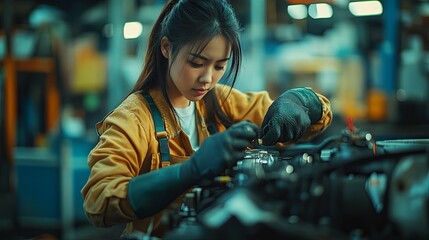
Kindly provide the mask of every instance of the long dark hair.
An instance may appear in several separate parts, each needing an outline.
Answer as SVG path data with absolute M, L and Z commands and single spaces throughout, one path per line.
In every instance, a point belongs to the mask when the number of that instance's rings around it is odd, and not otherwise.
M 242 52 L 239 37 L 240 26 L 231 5 L 225 0 L 169 0 L 161 12 L 154 26 L 150 35 L 143 70 L 139 78 L 132 91 L 146 91 L 153 87 L 159 87 L 173 112 L 174 110 L 167 93 L 167 83 L 166 74 L 169 70 L 168 59 L 164 58 L 161 52 L 160 43 L 163 36 L 167 37 L 171 44 L 173 61 L 181 48 L 187 44 L 194 44 L 200 43 L 197 50 L 201 52 L 210 40 L 219 35 L 224 36 L 231 45 L 231 64 L 224 76 L 223 83 L 233 87 L 236 81 L 241 63 Z M 210 125 L 216 127 L 219 123 L 228 128 L 232 123 L 231 119 L 221 110 L 220 103 L 216 91 L 213 90 L 208 92 L 203 99 L 206 107 L 206 122 Z M 229 91 L 225 98 L 229 95 Z

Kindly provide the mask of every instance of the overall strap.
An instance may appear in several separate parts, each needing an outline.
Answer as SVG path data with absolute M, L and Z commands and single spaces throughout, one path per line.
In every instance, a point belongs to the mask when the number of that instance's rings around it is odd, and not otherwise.
M 162 167 L 169 166 L 170 164 L 170 151 L 168 143 L 168 135 L 165 129 L 164 123 L 161 115 L 153 100 L 153 98 L 147 93 L 143 93 L 143 95 L 148 103 L 150 107 L 152 113 L 152 117 L 155 125 L 156 137 L 159 143 L 159 147 Z
M 207 128 L 210 134 L 211 135 L 212 135 L 218 132 L 217 128 L 213 125 L 215 124 L 208 124 Z

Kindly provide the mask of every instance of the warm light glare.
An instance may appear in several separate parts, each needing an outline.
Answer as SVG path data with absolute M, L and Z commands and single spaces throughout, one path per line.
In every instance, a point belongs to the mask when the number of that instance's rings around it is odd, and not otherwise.
M 124 26 L 124 32 L 123 30 L 124 38 L 127 39 L 133 39 L 138 37 L 142 34 L 143 28 L 142 24 L 138 22 L 126 22 Z
M 319 3 L 315 4 L 310 4 L 308 12 L 311 17 L 315 19 L 326 18 L 331 18 L 333 14 L 333 10 L 331 6 L 329 4 L 325 3 Z
M 287 7 L 287 11 L 292 18 L 297 19 L 303 19 L 307 17 L 307 9 L 305 5 L 301 4 L 296 4 L 298 5 L 290 5 Z
M 350 2 L 348 6 L 351 13 L 355 16 L 363 16 L 378 15 L 382 14 L 383 10 L 383 9 L 382 5 L 380 1 L 362 1 L 358 2 Z

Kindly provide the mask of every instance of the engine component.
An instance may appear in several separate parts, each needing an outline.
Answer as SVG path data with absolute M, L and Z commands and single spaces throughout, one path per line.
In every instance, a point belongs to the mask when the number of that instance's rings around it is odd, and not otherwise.
M 279 150 L 265 148 L 246 150 L 246 157 L 223 176 L 218 177 L 208 184 L 194 188 L 191 193 L 186 195 L 171 232 L 163 239 L 201 239 L 205 240 L 218 239 L 260 239 L 268 236 L 272 239 L 423 239 L 429 239 L 429 140 L 403 140 L 375 142 L 370 133 L 349 127 L 336 136 L 327 139 L 319 144 L 300 144 Z

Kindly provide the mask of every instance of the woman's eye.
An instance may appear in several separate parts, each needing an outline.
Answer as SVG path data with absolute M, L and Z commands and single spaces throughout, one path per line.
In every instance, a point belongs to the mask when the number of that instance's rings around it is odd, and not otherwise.
M 225 66 L 216 66 L 216 68 L 215 66 L 216 70 L 225 70 Z
M 198 68 L 203 66 L 203 64 L 199 64 L 195 62 L 191 61 L 189 61 L 190 65 L 193 67 Z

